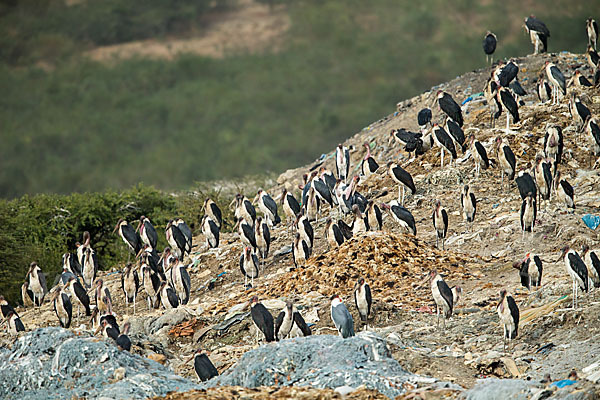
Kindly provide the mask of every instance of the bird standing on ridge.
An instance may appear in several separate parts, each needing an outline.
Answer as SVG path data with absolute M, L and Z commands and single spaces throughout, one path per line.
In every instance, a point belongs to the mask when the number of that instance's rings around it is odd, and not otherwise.
M 453 99 L 451 95 L 447 93 L 440 90 L 437 95 L 438 103 L 442 111 L 454 121 L 462 128 L 464 122 L 463 119 L 462 110 L 459 104 Z
M 544 23 L 533 15 L 525 19 L 525 28 L 527 32 L 530 36 L 531 42 L 534 46 L 534 54 L 543 53 L 547 51 L 547 41 L 550 36 L 550 32 Z
M 371 312 L 372 300 L 370 286 L 365 282 L 364 278 L 361 277 L 355 285 L 353 293 L 354 295 L 355 304 L 362 322 L 365 324 L 365 330 L 368 326 L 368 319 Z
M 281 222 L 281 220 L 278 214 L 277 205 L 273 199 L 265 190 L 259 189 L 257 194 L 257 198 L 258 206 L 261 211 L 265 217 L 267 224 L 275 226 Z
M 518 336 L 518 328 L 520 316 L 519 310 L 513 297 L 513 296 L 504 289 L 500 293 L 500 299 L 496 309 L 501 322 L 503 325 L 503 347 L 506 351 L 506 340 L 510 341 Z
M 354 328 L 354 324 L 352 316 L 342 301 L 338 294 L 331 297 L 331 318 L 334 324 L 340 335 L 343 339 L 350 337 L 355 336 Z
M 552 97 L 552 104 L 560 104 L 559 100 L 560 92 L 564 97 L 566 94 L 566 81 L 564 76 L 555 64 L 548 61 L 546 61 L 545 69 L 548 80 L 551 85 L 553 90 Z
M 347 185 L 348 174 L 349 176 L 350 162 L 349 149 L 341 144 L 339 144 L 336 149 L 336 167 L 338 178 L 342 180 Z
M 274 322 L 272 315 L 262 303 L 260 303 L 257 296 L 253 296 L 250 302 L 252 320 L 257 328 L 257 342 L 258 340 L 258 331 L 261 331 L 264 335 L 267 342 L 275 341 L 275 337 Z
M 33 296 L 33 300 L 34 306 L 40 307 L 42 304 L 45 296 L 48 292 L 45 276 L 41 269 L 36 262 L 32 262 L 31 264 L 26 278 L 28 282 L 28 287 L 31 291 Z
M 405 170 L 400 166 L 392 162 L 388 162 L 388 172 L 393 181 L 395 181 L 398 185 L 398 200 L 401 200 L 401 204 L 404 205 L 404 195 L 405 187 L 411 190 L 413 196 L 416 192 L 416 188 L 414 184 L 412 176 Z
M 597 22 L 593 19 L 589 17 L 586 21 L 586 31 L 588 38 L 588 44 L 591 45 L 595 50 L 597 47 L 597 40 L 599 31 Z
M 463 212 L 463 216 L 467 222 L 472 228 L 472 222 L 473 224 L 476 211 L 476 198 L 469 185 L 464 185 L 464 186 L 461 192 L 461 203 Z
M 124 219 L 120 219 L 112 232 L 117 232 L 122 239 L 126 244 L 130 250 L 134 255 L 138 254 L 141 248 L 141 239 L 138 234 L 136 230 L 126 221 Z M 129 255 L 128 258 L 129 261 Z
M 433 222 L 434 227 L 436 232 L 436 247 L 440 248 L 439 247 L 439 240 L 443 241 L 442 242 L 442 250 L 445 250 L 445 245 L 444 245 L 448 227 L 448 215 L 445 209 L 441 206 L 441 202 L 437 199 L 434 204 L 434 208 L 432 216 Z
M 369 143 L 365 142 L 363 145 L 366 149 L 366 154 L 363 159 L 361 165 L 361 169 L 362 175 L 366 178 L 373 174 L 378 170 L 379 166 L 375 159 L 371 156 Z
M 429 275 L 431 291 L 432 291 L 432 295 L 436 304 L 437 316 L 437 327 L 439 328 L 440 309 L 443 317 L 443 325 L 445 330 L 445 320 L 449 318 L 452 314 L 454 305 L 453 300 L 453 293 L 441 276 L 436 270 L 432 270 Z
M 496 48 L 497 44 L 497 38 L 495 34 L 489 31 L 488 30 L 483 40 L 483 49 L 486 55 L 486 64 L 489 60 L 490 64 L 493 64 L 493 54 Z
M 516 168 L 516 158 L 507 141 L 498 135 L 495 141 L 497 154 L 501 171 L 501 184 L 503 184 L 504 176 L 505 172 L 506 173 L 508 181 L 513 180 L 515 176 Z
M 565 246 L 562 251 L 561 257 L 559 258 L 564 260 L 565 269 L 572 279 L 573 283 L 572 297 L 573 299 L 572 308 L 576 309 L 577 305 L 578 289 L 579 288 L 586 292 L 588 291 L 588 274 L 586 265 L 577 252 L 568 246 Z

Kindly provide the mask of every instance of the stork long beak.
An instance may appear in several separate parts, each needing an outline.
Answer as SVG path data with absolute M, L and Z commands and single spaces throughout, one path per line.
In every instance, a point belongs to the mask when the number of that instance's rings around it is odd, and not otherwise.
M 112 233 L 116 233 L 117 230 L 119 226 L 119 223 L 122 221 L 119 221 L 113 230 Z
M 136 258 L 140 258 L 141 254 L 146 250 L 143 248 L 141 249 L 140 250 L 136 255 Z
M 96 335 L 101 331 L 102 327 L 100 324 L 95 331 L 94 334 L 95 335 Z

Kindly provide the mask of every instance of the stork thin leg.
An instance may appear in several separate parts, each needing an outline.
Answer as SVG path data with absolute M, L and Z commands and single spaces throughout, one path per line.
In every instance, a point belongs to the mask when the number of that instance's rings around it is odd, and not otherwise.
M 444 150 L 445 149 L 441 148 L 441 168 L 443 168 L 444 164 Z
M 402 187 L 402 199 L 401 203 L 403 207 L 404 205 L 404 200 L 405 192 L 405 188 L 403 184 Z
M 133 304 L 133 313 L 135 316 L 136 310 L 136 294 L 134 291 Z
M 506 351 L 506 325 L 503 324 L 503 350 Z
M 508 134 L 509 130 L 509 113 L 507 109 L 506 112 L 507 110 L 506 115 L 506 131 Z
M 439 330 L 439 316 L 440 314 L 439 310 L 439 306 L 436 305 L 437 321 L 436 325 Z

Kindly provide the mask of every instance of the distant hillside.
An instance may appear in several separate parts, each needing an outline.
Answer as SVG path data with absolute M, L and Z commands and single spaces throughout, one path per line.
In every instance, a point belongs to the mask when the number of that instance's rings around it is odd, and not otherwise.
M 0 150 L 0 197 L 14 197 L 25 193 L 89 191 L 127 188 L 141 181 L 167 190 L 187 188 L 195 181 L 244 176 L 250 173 L 276 172 L 305 163 L 393 109 L 395 103 L 468 70 L 484 67 L 481 39 L 488 28 L 496 32 L 500 41 L 496 57 L 524 55 L 532 51 L 522 27 L 523 17 L 533 13 L 546 22 L 552 34 L 549 43 L 550 51 L 569 50 L 582 53 L 586 43 L 584 20 L 590 15 L 600 16 L 600 3 L 587 1 L 487 2 L 437 0 L 425 3 L 385 0 L 368 2 L 330 1 L 265 1 L 266 11 L 283 20 L 281 29 L 268 25 L 274 34 L 255 47 L 219 42 L 219 55 L 196 52 L 153 59 L 144 58 L 151 43 L 164 47 L 203 40 L 240 8 L 253 5 L 247 1 L 148 1 L 141 8 L 137 3 L 114 0 L 92 1 L 6 1 L 0 3 L 0 124 L 3 140 Z M 92 56 L 116 47 L 138 46 L 142 51 L 134 58 L 108 51 L 106 58 Z

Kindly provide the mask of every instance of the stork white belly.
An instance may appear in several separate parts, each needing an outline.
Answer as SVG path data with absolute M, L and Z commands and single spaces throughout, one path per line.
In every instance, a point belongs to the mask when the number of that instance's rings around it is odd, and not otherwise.
M 368 302 L 367 304 L 364 288 L 364 286 L 359 289 L 359 290 L 357 294 L 357 307 L 361 315 L 367 316 L 368 312 Z

